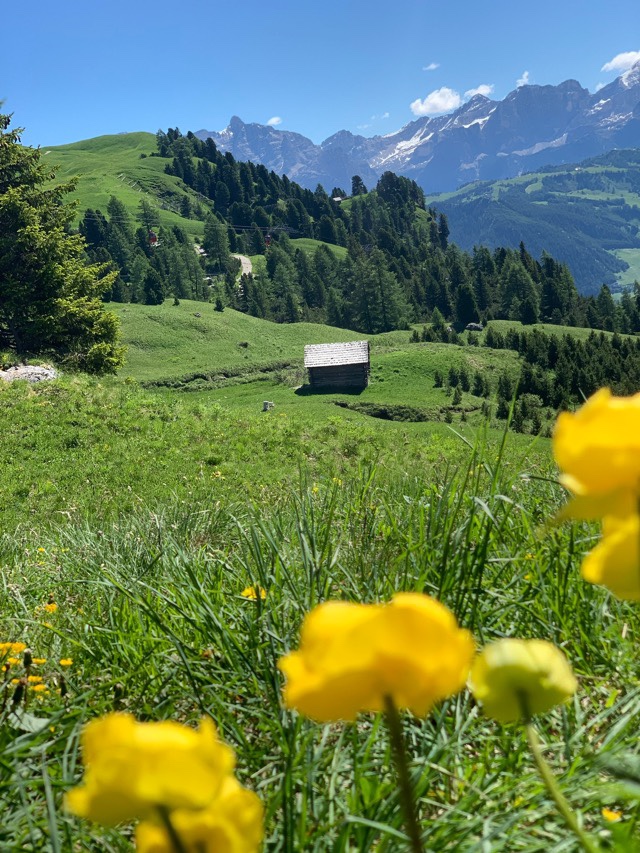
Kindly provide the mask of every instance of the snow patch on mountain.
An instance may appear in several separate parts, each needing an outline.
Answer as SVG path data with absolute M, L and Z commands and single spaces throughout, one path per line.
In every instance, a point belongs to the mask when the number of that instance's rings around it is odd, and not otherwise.
M 359 175 L 368 187 L 374 185 L 383 172 L 389 170 L 412 178 L 430 192 L 451 190 L 472 178 L 483 180 L 513 176 L 545 165 L 583 159 L 617 147 L 640 146 L 640 63 L 592 95 L 575 80 L 568 80 L 556 86 L 527 85 L 512 91 L 500 102 L 478 94 L 449 115 L 417 118 L 393 133 L 367 138 L 342 129 L 318 145 L 300 134 L 258 124 L 245 124 L 235 115 L 223 131 L 200 131 L 195 135 L 202 139 L 211 137 L 222 152 L 230 151 L 236 159 L 257 162 L 314 190 L 319 182 L 325 187 L 349 187 L 353 175 Z

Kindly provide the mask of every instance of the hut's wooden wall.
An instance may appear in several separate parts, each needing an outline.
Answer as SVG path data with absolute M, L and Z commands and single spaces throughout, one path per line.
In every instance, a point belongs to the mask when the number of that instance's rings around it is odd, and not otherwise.
M 340 365 L 317 367 L 309 368 L 309 378 L 311 386 L 315 388 L 324 387 L 338 387 L 363 388 L 368 385 L 369 373 L 369 366 L 366 364 L 357 364 L 351 365 L 345 364 Z

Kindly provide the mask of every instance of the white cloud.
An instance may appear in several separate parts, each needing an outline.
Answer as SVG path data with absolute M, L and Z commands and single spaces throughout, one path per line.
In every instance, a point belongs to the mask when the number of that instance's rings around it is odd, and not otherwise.
M 370 117 L 370 121 L 374 121 L 381 120 L 389 118 L 390 114 L 388 111 L 381 114 L 375 114 Z
M 602 66 L 601 71 L 608 72 L 623 72 L 630 69 L 634 64 L 640 61 L 640 51 L 631 51 L 618 54 L 611 60 Z
M 433 71 L 439 68 L 441 64 L 436 62 L 432 62 L 428 65 L 423 67 L 422 70 L 425 71 Z
M 606 84 L 601 82 L 600 82 L 596 85 L 595 90 L 596 94 L 598 92 L 603 88 L 604 88 Z
M 413 115 L 420 116 L 436 115 L 449 112 L 458 108 L 462 104 L 462 99 L 459 93 L 447 87 L 443 87 L 433 91 L 422 100 L 418 98 L 409 105 Z
M 494 89 L 494 84 L 482 84 L 477 87 L 466 91 L 464 94 L 464 98 L 471 98 L 479 94 L 487 97 L 493 93 Z
M 282 118 L 278 116 L 272 116 L 267 122 L 267 126 L 275 127 L 282 123 Z
M 516 82 L 516 87 L 519 88 L 523 86 L 529 85 L 530 81 L 529 76 L 530 78 L 530 72 L 525 70 L 520 78 Z

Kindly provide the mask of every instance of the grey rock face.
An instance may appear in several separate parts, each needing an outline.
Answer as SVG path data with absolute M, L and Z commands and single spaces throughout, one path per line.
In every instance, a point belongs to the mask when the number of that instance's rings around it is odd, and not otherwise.
M 300 134 L 254 123 L 246 124 L 234 116 L 226 129 L 220 132 L 201 130 L 195 134 L 202 139 L 211 137 L 222 152 L 230 151 L 236 159 L 256 162 L 311 189 L 320 182 L 329 192 L 335 185 L 349 190 L 352 176 L 359 175 L 370 188 L 386 170 L 412 178 L 428 192 L 452 190 L 469 181 L 511 177 L 543 166 L 575 162 L 620 147 L 640 147 L 640 62 L 594 95 L 572 79 L 555 86 L 524 85 L 497 102 L 478 94 L 450 115 L 416 119 L 392 134 L 368 138 L 340 130 L 318 145 Z

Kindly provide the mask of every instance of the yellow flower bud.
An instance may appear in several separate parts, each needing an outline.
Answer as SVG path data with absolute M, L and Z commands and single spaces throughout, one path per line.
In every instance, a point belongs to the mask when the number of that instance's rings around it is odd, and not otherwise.
M 531 715 L 544 712 L 572 696 L 577 688 L 577 683 L 567 659 L 561 650 L 549 642 L 541 640 L 503 639 L 486 646 L 476 658 L 471 669 L 470 687 L 476 699 L 481 703 L 486 714 L 503 723 L 527 718 Z
M 386 696 L 391 698 L 398 709 L 406 708 L 422 717 L 439 701 L 459 691 L 465 684 L 474 648 L 473 640 L 469 632 L 458 627 L 454 615 L 439 601 L 418 593 L 397 594 L 390 603 L 365 605 L 333 600 L 320 605 L 307 615 L 302 626 L 300 649 L 281 659 L 279 665 L 287 680 L 284 692 L 285 704 L 318 721 L 354 720 L 360 712 L 384 710 Z

